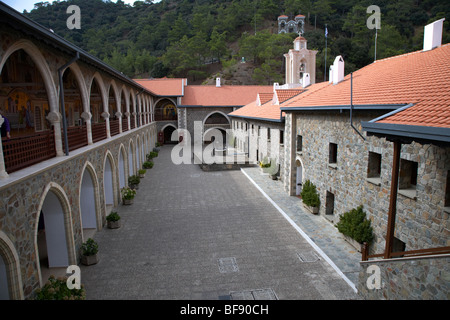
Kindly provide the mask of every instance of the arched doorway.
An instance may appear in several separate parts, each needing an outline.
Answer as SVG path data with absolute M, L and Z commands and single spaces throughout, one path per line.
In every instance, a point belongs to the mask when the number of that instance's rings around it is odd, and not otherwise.
M 303 167 L 302 163 L 300 159 L 297 159 L 296 162 L 296 195 L 299 196 L 302 190 L 303 178 Z
M 223 147 L 226 146 L 226 141 L 227 143 L 226 137 L 227 137 L 226 133 L 226 129 L 231 129 L 231 122 L 227 115 L 219 111 L 216 111 L 211 113 L 204 119 L 203 124 L 203 133 L 204 131 L 203 139 L 203 143 L 208 144 L 216 140 L 217 140 L 216 133 L 212 134 L 213 130 L 211 129 L 215 129 L 219 130 L 222 135 L 222 141 Z
M 121 189 L 125 187 L 126 185 L 126 180 L 125 161 L 125 152 L 123 147 L 122 145 L 119 151 L 119 157 L 118 161 L 119 169 L 119 188 Z
M 65 269 L 68 265 L 76 263 L 70 206 L 68 198 L 66 197 L 62 188 L 54 183 L 50 183 L 45 189 L 38 215 L 38 223 L 36 229 L 37 256 L 39 260 L 40 279 L 41 284 L 46 281 L 51 274 L 65 274 Z
M 96 231 L 98 227 L 97 218 L 97 207 L 98 197 L 95 195 L 98 194 L 97 181 L 92 166 L 88 164 L 85 168 L 82 177 L 81 181 L 80 194 L 80 200 L 81 222 L 83 233 L 83 238 L 85 239 L 92 238 Z
M 173 125 L 166 125 L 162 130 L 162 131 L 164 135 L 164 144 L 176 144 L 179 142 L 177 141 L 172 141 L 172 134 L 177 128 Z
M 134 170 L 133 152 L 134 146 L 132 139 L 129 144 L 128 153 L 128 167 L 129 171 L 128 172 L 129 176 L 135 175 Z
M 115 168 L 113 160 L 111 154 L 108 153 L 105 158 L 104 167 L 103 182 L 104 186 L 105 200 L 106 214 L 109 214 L 116 203 L 115 198 L 114 186 L 115 176 Z
M 23 299 L 24 297 L 21 278 L 19 258 L 17 253 L 11 240 L 7 237 L 5 233 L 0 230 L 0 300 L 16 300 Z

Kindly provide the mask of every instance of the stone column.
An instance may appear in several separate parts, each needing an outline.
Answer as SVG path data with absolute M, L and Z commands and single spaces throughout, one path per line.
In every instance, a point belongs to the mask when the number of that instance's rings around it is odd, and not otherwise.
M 120 133 L 124 132 L 122 130 L 122 114 L 119 110 L 118 112 L 116 112 L 115 116 L 116 114 L 116 116 L 119 120 L 119 133 Z
M 103 112 L 101 115 L 103 118 L 106 124 L 106 129 L 107 139 L 111 138 L 110 125 L 109 119 L 110 115 L 108 112 Z
M 285 155 L 284 159 L 285 163 L 284 170 L 284 187 L 286 192 L 290 195 L 295 195 L 296 171 L 295 165 L 296 135 L 296 116 L 292 113 L 286 113 L 285 120 L 285 129 L 286 127 L 285 136 Z
M 8 174 L 7 174 L 4 160 L 2 142 L 0 138 L 0 179 L 8 178 Z M 0 127 L 2 126 L 4 122 L 4 118 L 0 115 Z
M 92 133 L 92 127 L 91 123 L 92 115 L 90 112 L 84 112 L 81 114 L 81 118 L 85 121 L 87 130 L 87 133 L 88 145 L 92 145 L 93 144 Z
M 59 112 L 55 112 L 53 111 L 48 114 L 46 118 L 50 122 L 54 129 L 55 144 L 56 154 L 58 156 L 62 156 L 64 155 L 63 146 L 61 127 L 62 116 Z

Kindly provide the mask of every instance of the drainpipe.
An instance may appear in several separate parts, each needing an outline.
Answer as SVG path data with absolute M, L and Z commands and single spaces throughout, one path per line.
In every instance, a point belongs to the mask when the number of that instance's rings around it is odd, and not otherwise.
M 351 73 L 351 96 L 350 113 L 350 122 L 351 126 L 361 137 L 364 141 L 366 140 L 365 138 L 357 129 L 353 124 L 352 114 L 353 112 L 353 73 Z
M 76 55 L 76 56 L 69 61 L 69 62 L 62 66 L 58 69 L 59 84 L 60 88 L 60 99 L 62 116 L 63 128 L 64 143 L 66 156 L 70 155 L 69 154 L 68 138 L 67 133 L 67 125 L 65 111 L 64 93 L 63 82 L 63 74 L 64 70 L 77 60 L 79 59 L 79 53 L 77 50 Z

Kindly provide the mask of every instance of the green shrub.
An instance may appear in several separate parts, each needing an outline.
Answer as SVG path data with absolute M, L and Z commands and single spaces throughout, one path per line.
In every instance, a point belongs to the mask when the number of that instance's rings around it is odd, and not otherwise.
M 151 161 L 147 161 L 143 163 L 143 168 L 147 169 L 151 169 L 153 167 L 154 163 Z
M 36 295 L 35 299 L 38 300 L 85 300 L 85 290 L 82 284 L 80 289 L 69 289 L 67 285 L 67 277 L 57 278 L 51 275 L 45 285 L 41 288 L 35 291 Z
M 339 231 L 345 235 L 350 237 L 359 243 L 365 242 L 370 243 L 373 239 L 373 230 L 371 226 L 371 220 L 366 219 L 366 215 L 363 209 L 362 205 L 357 208 L 344 213 L 343 215 L 340 215 L 340 221 L 336 225 Z
M 98 251 L 98 244 L 91 238 L 90 238 L 85 242 L 83 243 L 81 248 L 82 252 L 82 254 L 88 256 L 95 255 Z
M 147 155 L 147 159 L 149 160 L 158 156 L 158 152 L 154 151 L 152 151 Z
M 129 177 L 128 180 L 129 185 L 138 185 L 140 182 L 140 177 L 137 175 L 133 175 Z
M 312 207 L 319 207 L 320 205 L 320 199 L 319 195 L 316 190 L 316 186 L 309 180 L 307 180 L 304 184 L 301 193 L 302 200 L 305 205 Z
M 111 221 L 112 222 L 120 220 L 120 217 L 117 212 L 111 212 L 106 218 L 107 221 Z

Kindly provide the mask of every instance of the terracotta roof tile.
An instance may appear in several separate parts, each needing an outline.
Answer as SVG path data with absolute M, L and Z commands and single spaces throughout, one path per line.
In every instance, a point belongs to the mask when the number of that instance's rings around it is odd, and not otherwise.
M 377 61 L 353 73 L 353 105 L 414 104 L 411 107 L 378 121 L 380 123 L 386 123 L 443 127 L 450 127 L 449 109 L 450 93 L 450 43 L 429 51 L 418 51 Z M 350 105 L 350 75 L 346 75 L 345 79 L 336 85 L 328 83 L 321 83 L 308 87 L 306 92 L 282 104 L 282 108 L 299 107 L 313 107 Z
M 272 86 L 226 86 L 217 87 L 213 85 L 192 85 L 185 87 L 185 93 L 181 100 L 180 106 L 243 106 L 255 100 L 255 98 L 259 92 L 270 92 L 274 90 Z
M 157 79 L 132 79 L 136 82 L 148 90 L 160 96 L 183 96 L 183 86 L 186 86 L 187 79 L 181 78 L 159 78 Z

